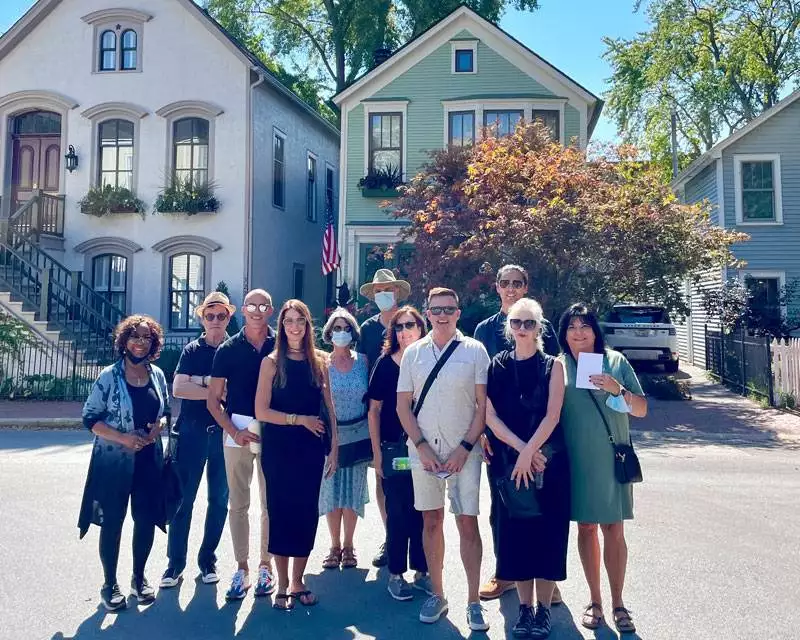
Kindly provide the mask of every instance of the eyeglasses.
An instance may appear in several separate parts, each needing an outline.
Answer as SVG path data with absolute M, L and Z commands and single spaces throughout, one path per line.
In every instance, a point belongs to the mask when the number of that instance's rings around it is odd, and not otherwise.
M 510 286 L 516 290 L 523 288 L 526 284 L 520 280 L 511 280 L 503 279 L 498 281 L 498 284 L 501 289 L 505 289 Z
M 429 308 L 432 315 L 438 316 L 443 313 L 448 316 L 453 316 L 458 309 L 458 307 L 454 306 L 434 306 Z
M 519 330 L 522 326 L 526 330 L 532 330 L 537 324 L 535 320 L 531 319 L 526 319 L 512 318 L 514 319 L 509 319 L 509 323 L 512 329 Z
M 410 321 L 403 323 L 397 323 L 394 327 L 394 331 L 399 334 L 404 330 L 411 330 L 420 327 L 416 321 Z
M 152 342 L 153 339 L 152 336 L 145 336 L 131 335 L 128 339 L 129 342 L 144 344 Z
M 301 327 L 306 325 L 306 320 L 304 317 L 292 318 L 283 318 L 283 326 L 289 326 L 296 325 Z
M 219 313 L 215 314 L 211 313 L 209 314 L 205 314 L 203 317 L 205 321 L 210 322 L 214 321 L 215 319 L 221 322 L 225 320 L 229 317 L 227 313 L 223 312 L 224 313 Z
M 348 326 L 344 326 L 346 327 L 333 327 L 332 329 L 332 333 L 339 333 L 343 332 L 352 333 L 352 327 Z
M 259 304 L 249 303 L 245 305 L 246 311 L 252 313 L 258 311 L 264 313 L 270 309 L 272 305 L 263 303 Z

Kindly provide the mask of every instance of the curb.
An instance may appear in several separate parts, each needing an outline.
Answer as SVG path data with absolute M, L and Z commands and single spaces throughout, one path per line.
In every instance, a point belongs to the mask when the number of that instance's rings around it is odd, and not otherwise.
M 83 428 L 82 420 L 73 418 L 34 418 L 30 419 L 20 418 L 4 418 L 0 420 L 0 428 L 13 429 L 78 429 Z

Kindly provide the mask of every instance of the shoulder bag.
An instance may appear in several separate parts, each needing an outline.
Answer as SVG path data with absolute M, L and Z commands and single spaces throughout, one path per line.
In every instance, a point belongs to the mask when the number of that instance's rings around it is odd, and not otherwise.
M 629 433 L 629 443 L 620 445 L 616 443 L 605 415 L 602 409 L 591 390 L 586 390 L 598 411 L 602 419 L 614 452 L 614 468 L 617 481 L 622 484 L 635 483 L 639 483 L 643 481 L 642 471 L 638 457 L 634 450 Z
M 171 425 L 171 416 L 168 416 L 168 435 L 167 448 L 164 454 L 162 473 L 162 486 L 164 490 L 164 501 L 166 522 L 170 523 L 175 516 L 183 501 L 182 485 L 178 471 L 177 455 L 179 434 L 179 424 Z

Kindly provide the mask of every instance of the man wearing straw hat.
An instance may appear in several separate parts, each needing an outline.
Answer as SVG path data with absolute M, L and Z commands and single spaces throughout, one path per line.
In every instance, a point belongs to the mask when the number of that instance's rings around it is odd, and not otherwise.
M 163 588 L 170 588 L 178 585 L 186 565 L 188 540 L 194 502 L 204 470 L 206 470 L 208 503 L 203 538 L 197 558 L 203 584 L 213 584 L 220 581 L 216 570 L 216 550 L 220 541 L 227 515 L 228 501 L 228 488 L 223 451 L 223 431 L 207 410 L 208 384 L 217 347 L 227 338 L 226 330 L 235 308 L 223 293 L 216 291 L 209 294 L 196 310 L 205 333 L 184 347 L 176 369 L 173 384 L 173 396 L 181 399 L 181 410 L 176 426 L 179 432 L 177 462 L 182 489 L 182 503 L 169 526 L 168 537 L 168 566 L 159 585 Z
M 411 289 L 410 284 L 403 280 L 398 280 L 390 269 L 377 269 L 372 282 L 361 285 L 360 294 L 369 300 L 374 301 L 380 312 L 367 319 L 361 326 L 360 350 L 367 355 L 370 374 L 381 353 L 385 337 L 385 332 L 393 316 L 398 309 L 399 303 L 409 297 Z M 380 476 L 376 472 L 376 499 L 385 529 L 386 522 L 385 500 Z M 373 565 L 379 567 L 387 565 L 387 559 L 385 540 L 373 560 Z

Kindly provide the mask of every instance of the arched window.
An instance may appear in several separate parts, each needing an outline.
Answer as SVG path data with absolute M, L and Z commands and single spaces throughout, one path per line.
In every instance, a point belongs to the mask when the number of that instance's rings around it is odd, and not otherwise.
M 122 32 L 121 45 L 121 70 L 135 70 L 137 67 L 137 60 L 138 38 L 137 32 L 131 29 Z
M 127 280 L 127 258 L 123 256 L 114 254 L 102 254 L 92 258 L 92 286 L 94 290 L 107 298 L 111 304 L 124 311 L 126 310 Z
M 98 139 L 99 143 L 99 166 L 98 185 L 102 186 L 107 185 L 131 189 L 133 181 L 134 153 L 134 124 L 130 121 L 119 119 L 113 119 L 100 123 Z
M 171 330 L 191 330 L 200 327 L 195 311 L 205 296 L 205 257 L 201 255 L 192 253 L 179 253 L 171 256 L 169 260 L 169 289 L 170 303 L 169 326 Z
M 203 185 L 208 182 L 209 160 L 209 123 L 206 119 L 195 117 L 190 117 L 175 121 L 173 125 L 173 159 L 176 182 L 185 183 L 190 181 L 194 185 Z
M 115 32 L 111 30 L 104 30 L 100 36 L 99 71 L 111 71 L 116 70 L 117 37 Z

